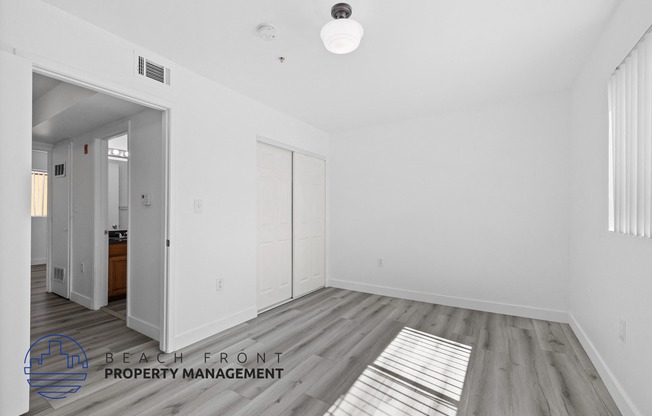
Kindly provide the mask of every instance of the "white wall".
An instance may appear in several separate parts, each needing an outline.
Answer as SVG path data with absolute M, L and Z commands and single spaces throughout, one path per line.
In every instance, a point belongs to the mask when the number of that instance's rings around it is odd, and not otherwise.
M 129 246 L 128 259 L 129 276 L 127 294 L 128 304 L 128 325 L 156 339 L 160 337 L 160 321 L 161 289 L 163 281 L 163 259 L 164 235 L 163 229 L 164 211 L 164 176 L 162 170 L 164 151 L 162 111 L 146 110 L 130 118 L 129 161 L 131 180 L 129 204 L 130 208 Z M 151 206 L 142 205 L 140 196 L 146 193 L 151 194 Z
M 31 217 L 31 265 L 41 264 L 45 264 L 47 260 L 47 217 Z
M 330 281 L 331 285 L 467 307 L 563 320 L 567 302 L 568 236 L 568 146 L 570 125 L 568 93 L 559 93 L 409 121 L 362 129 L 336 135 L 331 138 L 330 181 Z M 383 258 L 384 267 L 377 267 L 378 258 Z
M 636 43 L 652 22 L 652 1 L 623 0 L 615 15 L 577 81 L 572 96 L 573 131 L 571 152 L 572 202 L 570 251 L 570 311 L 574 319 L 573 327 L 581 338 L 624 414 L 652 415 L 652 396 L 649 391 L 652 360 L 649 348 L 652 343 L 652 243 L 650 239 L 619 235 L 607 231 L 608 225 L 608 145 L 607 84 L 609 76 Z M 619 319 L 626 319 L 628 331 L 627 343 L 621 343 L 618 337 Z
M 319 154 L 328 155 L 328 140 L 327 135 L 307 125 L 269 109 L 220 86 L 200 79 L 178 75 L 178 87 L 187 91 L 187 105 L 179 105 L 175 114 L 179 131 L 173 131 L 171 147 L 172 191 L 173 195 L 171 245 L 173 282 L 175 319 L 173 323 L 177 337 L 177 347 L 189 344 L 256 315 L 256 136 L 259 135 Z M 193 199 L 203 199 L 203 214 L 193 212 Z M 224 279 L 224 290 L 216 292 L 216 279 Z
M 47 217 L 31 217 L 31 264 L 45 264 L 47 259 Z M 43 151 L 32 150 L 32 170 L 48 171 L 48 153 Z
M 48 154 L 46 151 L 36 150 L 32 150 L 32 170 L 47 171 L 48 165 Z
M 327 134 L 191 72 L 176 64 L 172 64 L 172 86 L 165 86 L 133 75 L 135 49 L 141 48 L 38 0 L 6 0 L 0 3 L 0 47 L 17 49 L 17 53 L 37 63 L 61 70 L 122 92 L 168 103 L 172 108 L 170 115 L 170 193 L 171 197 L 170 218 L 170 311 L 174 318 L 170 323 L 170 349 L 177 349 L 255 316 L 256 312 L 255 268 L 256 260 L 256 178 L 256 136 L 260 135 L 323 155 L 328 155 L 328 138 Z M 203 214 L 193 214 L 193 198 L 204 200 Z M 225 287 L 219 294 L 215 289 L 215 278 L 224 278 Z
M 71 299 L 89 308 L 98 308 L 102 305 L 93 304 L 95 249 L 95 206 L 94 202 L 95 182 L 94 170 L 95 162 L 94 154 L 100 150 L 96 148 L 95 136 L 92 132 L 72 140 L 72 162 L 67 173 L 70 177 L 72 191 L 71 235 L 72 245 L 69 275 L 71 279 Z M 88 145 L 88 153 L 84 153 L 84 145 Z

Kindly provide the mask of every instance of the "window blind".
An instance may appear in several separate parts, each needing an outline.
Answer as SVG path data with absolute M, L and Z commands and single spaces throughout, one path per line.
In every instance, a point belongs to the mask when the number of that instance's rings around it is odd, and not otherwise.
M 609 230 L 616 232 L 647 237 L 651 237 L 652 179 L 652 39 L 649 31 L 611 76 L 608 87 L 609 125 Z
M 47 216 L 47 191 L 48 193 L 47 184 L 47 172 L 33 171 L 32 174 L 32 194 L 31 215 L 34 217 L 43 217 Z

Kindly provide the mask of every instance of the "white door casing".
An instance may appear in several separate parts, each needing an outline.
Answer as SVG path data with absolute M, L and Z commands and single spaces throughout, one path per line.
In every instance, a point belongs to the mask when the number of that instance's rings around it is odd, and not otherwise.
M 293 160 L 293 295 L 297 297 L 325 286 L 325 267 L 324 263 L 325 253 L 325 161 L 317 158 L 295 152 Z
M 292 152 L 287 150 L 259 142 L 257 146 L 257 308 L 261 310 L 290 299 L 292 295 Z
M 0 415 L 18 415 L 29 411 L 29 386 L 25 381 L 24 358 L 30 344 L 30 292 L 31 282 L 30 271 L 31 259 L 30 226 L 31 167 L 32 141 L 31 133 L 32 115 L 31 107 L 32 89 L 32 66 L 27 60 L 0 50 L 0 140 L 3 150 L 0 154 L 0 193 L 3 199 L 0 203 L 0 217 L 3 221 L 2 232 L 0 236 L 0 263 L 3 269 L 0 281 L 0 355 L 3 361 L 0 377 Z

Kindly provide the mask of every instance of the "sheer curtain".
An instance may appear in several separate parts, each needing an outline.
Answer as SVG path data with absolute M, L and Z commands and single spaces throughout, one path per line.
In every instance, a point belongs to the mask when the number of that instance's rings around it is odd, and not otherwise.
M 608 87 L 610 136 L 609 145 L 609 229 L 616 232 L 647 237 L 651 236 L 652 138 L 652 36 L 648 32 L 611 76 Z
M 47 216 L 47 172 L 32 171 L 32 197 L 31 216 L 42 217 Z

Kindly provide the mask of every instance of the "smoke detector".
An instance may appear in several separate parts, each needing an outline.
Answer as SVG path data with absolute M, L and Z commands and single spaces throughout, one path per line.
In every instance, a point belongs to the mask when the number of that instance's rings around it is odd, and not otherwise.
M 260 38 L 267 41 L 271 41 L 277 38 L 277 29 L 273 26 L 265 24 L 262 24 L 258 26 L 256 30 Z

